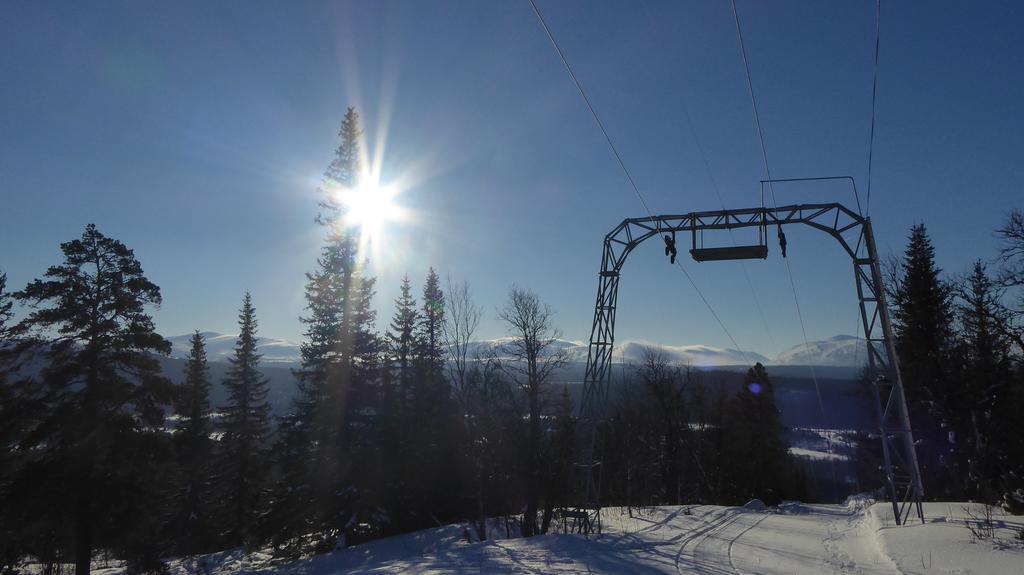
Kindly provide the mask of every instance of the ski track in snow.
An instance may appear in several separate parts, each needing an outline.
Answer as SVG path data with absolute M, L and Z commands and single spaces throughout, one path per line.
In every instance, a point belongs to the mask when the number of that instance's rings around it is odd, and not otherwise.
M 273 560 L 267 550 L 246 554 L 239 549 L 169 563 L 170 575 L 319 575 L 404 573 L 419 574 L 562 574 L 619 573 L 697 575 L 820 575 L 1001 574 L 1024 575 L 1024 544 L 1015 542 L 1016 531 L 1024 528 L 1024 519 L 1007 515 L 997 516 L 997 540 L 987 542 L 973 541 L 963 522 L 971 518 L 961 503 L 925 503 L 926 522 L 896 528 L 889 505 L 855 497 L 845 505 L 788 503 L 763 511 L 751 508 L 702 505 L 643 508 L 630 513 L 620 507 L 603 510 L 604 534 L 589 537 L 573 534 L 554 534 L 525 538 L 505 538 L 500 520 L 493 521 L 489 532 L 500 539 L 466 543 L 463 525 L 453 525 L 392 537 L 297 561 Z M 96 569 L 96 575 L 123 575 L 123 568 Z
M 735 569 L 730 565 L 730 570 L 726 571 L 722 567 L 714 565 L 713 559 L 717 558 L 703 550 L 702 546 L 706 544 L 715 543 L 715 538 L 718 533 L 724 530 L 732 523 L 738 520 L 741 515 L 737 512 L 729 513 L 730 509 L 719 513 L 702 527 L 694 529 L 682 540 L 676 555 L 675 568 L 679 574 L 695 573 L 708 574 L 715 574 L 736 573 Z

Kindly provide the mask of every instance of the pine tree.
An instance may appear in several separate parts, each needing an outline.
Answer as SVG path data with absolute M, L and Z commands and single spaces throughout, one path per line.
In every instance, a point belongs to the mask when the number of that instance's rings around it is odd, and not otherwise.
M 185 380 L 180 390 L 175 410 L 179 423 L 174 436 L 176 450 L 177 470 L 171 531 L 180 552 L 191 554 L 211 550 L 210 546 L 212 537 L 209 510 L 212 505 L 210 476 L 213 445 L 211 437 L 212 427 L 209 400 L 210 385 L 205 340 L 198 330 L 193 333 L 190 342 L 190 351 L 185 367 Z
M 239 315 L 240 331 L 226 377 L 223 382 L 228 392 L 228 404 L 221 409 L 223 420 L 221 424 L 222 436 L 219 455 L 221 516 L 227 543 L 234 545 L 255 543 L 257 520 L 263 509 L 266 473 L 268 458 L 267 448 L 270 408 L 267 399 L 267 380 L 259 371 L 260 355 L 257 351 L 257 322 L 250 292 L 246 292 Z
M 159 288 L 147 279 L 132 251 L 117 240 L 104 236 L 90 223 L 81 238 L 61 244 L 65 262 L 48 269 L 43 280 L 36 279 L 14 297 L 34 309 L 19 327 L 45 341 L 39 352 L 46 354 L 46 367 L 41 375 L 46 387 L 46 400 L 33 405 L 32 460 L 20 472 L 20 497 L 38 507 L 34 520 L 60 525 L 63 520 L 73 527 L 68 534 L 74 540 L 76 575 L 88 575 L 94 543 L 131 546 L 138 542 L 137 526 L 155 521 L 150 489 L 159 470 L 151 463 L 160 440 L 165 406 L 172 402 L 173 384 L 162 376 L 155 354 L 168 354 L 171 344 L 157 334 L 145 307 L 162 303 Z M 117 521 L 130 516 L 131 522 Z

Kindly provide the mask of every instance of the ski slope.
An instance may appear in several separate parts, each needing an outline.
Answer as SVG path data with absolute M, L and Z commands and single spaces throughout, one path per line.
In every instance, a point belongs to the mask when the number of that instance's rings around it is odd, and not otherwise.
M 274 563 L 266 553 L 243 555 L 239 550 L 171 563 L 171 572 L 180 575 L 256 573 L 271 575 L 486 573 L 614 573 L 727 575 L 746 574 L 840 574 L 889 575 L 926 573 L 945 574 L 1024 574 L 1024 543 L 1015 539 L 1016 531 L 1024 527 L 1024 517 L 996 515 L 995 540 L 974 542 L 963 521 L 970 519 L 962 503 L 926 503 L 926 523 L 895 527 L 890 506 L 854 498 L 845 505 L 787 503 L 769 510 L 714 506 L 659 507 L 631 516 L 623 509 L 608 509 L 604 515 L 604 534 L 588 539 L 578 535 L 553 534 L 526 539 L 514 538 L 467 544 L 463 527 L 454 525 L 385 539 L 294 562 Z M 500 537 L 504 531 L 495 523 L 492 530 Z M 970 506 L 976 515 L 981 506 Z

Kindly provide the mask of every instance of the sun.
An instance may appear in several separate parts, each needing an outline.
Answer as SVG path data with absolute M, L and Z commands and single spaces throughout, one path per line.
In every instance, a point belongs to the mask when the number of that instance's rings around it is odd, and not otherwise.
M 347 224 L 371 230 L 379 230 L 384 223 L 398 218 L 400 211 L 394 200 L 396 192 L 393 188 L 374 184 L 366 184 L 341 193 L 339 198 L 346 209 Z
M 355 187 L 339 190 L 336 194 L 336 199 L 342 207 L 341 223 L 347 228 L 359 228 L 361 248 L 369 247 L 382 237 L 385 224 L 403 219 L 404 211 L 395 201 L 399 193 L 398 187 L 382 185 L 372 177 L 361 178 L 361 183 Z

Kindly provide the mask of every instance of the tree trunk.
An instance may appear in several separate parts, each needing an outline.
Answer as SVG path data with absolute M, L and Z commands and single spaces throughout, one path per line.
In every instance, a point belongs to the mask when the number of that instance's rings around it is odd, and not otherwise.
M 480 541 L 485 541 L 487 537 L 486 517 L 484 508 L 483 485 L 483 480 L 482 475 L 478 469 L 477 480 L 477 495 L 478 517 L 478 528 L 477 526 L 478 537 Z
M 553 512 L 553 506 L 550 498 L 546 498 L 541 523 L 540 534 L 546 534 L 549 530 Z
M 89 575 L 91 566 L 92 526 L 92 512 L 88 489 L 83 487 L 79 492 L 77 506 L 75 514 L 75 575 Z
M 527 482 L 526 497 L 526 507 L 523 524 L 523 536 L 529 537 L 536 534 L 539 496 L 540 457 L 540 410 L 539 385 L 532 381 L 529 387 L 530 418 L 529 425 Z

